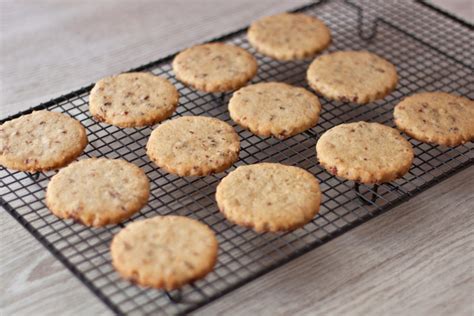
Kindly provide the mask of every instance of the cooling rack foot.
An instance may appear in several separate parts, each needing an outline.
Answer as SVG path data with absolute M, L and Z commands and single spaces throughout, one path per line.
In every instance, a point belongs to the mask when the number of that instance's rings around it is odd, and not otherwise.
M 213 96 L 214 101 L 221 103 L 223 103 L 225 99 L 225 95 L 227 95 L 223 92 L 219 92 L 221 93 L 214 93 Z
M 182 290 L 178 289 L 176 290 L 170 291 L 166 291 L 164 292 L 165 294 L 172 303 L 181 304 L 189 304 L 187 305 L 199 304 L 200 300 L 195 299 L 195 300 L 184 298 L 183 293 L 182 295 Z
M 377 34 L 377 31 L 379 22 L 379 18 L 376 18 L 370 21 L 365 21 L 367 20 L 364 16 L 364 11 L 362 7 L 356 4 L 349 0 L 345 0 L 346 3 L 357 11 L 357 25 L 359 37 L 367 41 L 374 39 Z
M 370 199 L 369 199 L 363 195 L 360 191 L 360 184 L 356 182 L 354 184 L 354 188 L 359 199 L 363 204 L 368 205 L 373 205 L 376 201 L 378 196 L 377 194 L 379 185 L 375 183 L 371 190 L 372 193 Z
M 165 293 L 169 300 L 173 302 L 174 303 L 182 303 L 183 301 L 182 291 L 181 290 L 178 290 L 170 292 L 166 291 L 165 292 Z
M 39 172 L 34 173 L 26 172 L 27 175 L 31 180 L 36 181 L 39 179 L 41 173 Z

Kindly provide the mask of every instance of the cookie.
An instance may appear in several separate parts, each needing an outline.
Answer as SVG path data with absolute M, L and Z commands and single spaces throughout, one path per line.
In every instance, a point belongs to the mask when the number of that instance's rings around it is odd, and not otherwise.
M 152 218 L 134 222 L 128 225 L 114 236 L 111 247 L 112 264 L 122 277 L 142 286 L 172 290 L 202 278 L 212 271 L 217 259 L 218 245 L 214 232 L 208 226 L 195 220 L 181 216 L 157 216 Z
M 213 118 L 201 116 L 185 116 L 165 122 L 156 128 L 151 134 L 147 144 L 147 156 L 160 167 L 171 173 L 181 176 L 203 176 L 220 172 L 230 167 L 238 158 L 240 147 L 240 142 L 239 137 L 232 127 L 228 124 L 220 120 Z
M 133 164 L 121 159 L 91 158 L 72 163 L 53 176 L 47 187 L 46 196 L 46 204 L 53 214 L 64 219 L 73 219 L 85 225 L 98 227 L 118 223 L 139 211 L 148 201 L 150 188 L 148 178 L 142 170 Z
M 321 108 L 318 98 L 313 94 L 302 88 L 292 86 L 284 83 L 272 82 L 260 83 L 244 87 L 234 93 L 229 103 L 229 110 L 231 118 L 241 126 L 248 129 L 253 133 L 257 135 L 266 137 L 271 135 L 278 138 L 283 139 L 302 132 L 316 125 Z
M 207 92 L 218 92 L 231 91 L 240 88 L 256 75 L 258 66 L 254 57 L 244 49 L 233 45 L 220 43 L 210 43 L 208 44 L 198 45 L 185 50 L 177 55 L 174 59 L 172 65 L 176 77 L 182 82 L 199 90 Z
M 219 209 L 229 221 L 239 225 L 252 228 L 258 232 L 268 232 L 289 231 L 305 225 L 318 213 L 321 200 L 321 194 L 318 181 L 313 175 L 301 168 L 274 163 L 261 163 L 239 167 L 230 173 L 218 184 L 216 192 L 216 198 Z
M 88 143 L 86 131 L 80 122 L 64 114 L 55 112 L 43 111 L 37 111 L 6 122 L 0 126 L 0 165 L 11 169 L 32 172 L 45 171 L 62 167 L 68 164 L 80 155 Z
M 357 122 L 338 125 L 330 129 L 321 136 L 317 143 L 316 147 L 317 157 L 321 165 L 329 172 L 334 175 L 350 180 L 362 183 L 378 183 L 389 182 L 403 176 L 410 168 L 414 157 L 414 153 L 411 144 L 405 139 L 400 134 L 396 129 L 378 123 Z
M 366 51 L 339 51 L 318 57 L 312 62 L 307 71 L 307 79 L 310 86 L 319 94 L 329 99 L 345 102 L 351 102 L 359 104 L 365 104 L 383 98 L 396 88 L 398 80 L 396 69 L 391 63 L 376 55 Z
M 394 109 L 394 119 L 397 127 L 408 135 L 422 142 L 433 143 L 448 146 L 456 146 L 474 140 L 474 101 L 467 98 L 442 92 L 425 92 L 410 96 L 401 101 Z
M 161 121 L 172 115 L 176 108 L 178 103 L 179 95 L 177 90 L 167 79 L 153 75 L 149 73 L 126 73 L 101 79 L 96 84 L 91 91 L 89 99 L 89 109 L 95 119 L 102 122 L 121 127 L 138 127 L 152 125 Z
M 301 59 L 312 56 L 328 47 L 331 41 L 331 35 L 327 26 L 319 19 L 304 14 L 296 13 L 284 13 L 262 18 L 252 23 L 248 30 L 247 36 L 250 43 L 258 51 L 263 54 L 278 60 L 284 60 Z

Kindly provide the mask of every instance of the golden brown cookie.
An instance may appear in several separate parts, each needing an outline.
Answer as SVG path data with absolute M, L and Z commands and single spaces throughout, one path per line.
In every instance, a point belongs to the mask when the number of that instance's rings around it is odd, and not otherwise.
M 414 153 L 411 144 L 405 139 L 400 134 L 396 129 L 378 123 L 356 122 L 338 125 L 330 129 L 321 136 L 317 143 L 316 147 L 317 157 L 321 165 L 332 174 L 350 180 L 363 183 L 378 183 L 389 182 L 403 176 L 410 168 L 414 157 Z
M 178 103 L 179 95 L 177 90 L 169 81 L 164 78 L 152 75 L 151 73 L 136 73 L 126 73 L 105 78 L 98 81 L 91 91 L 89 99 L 89 108 L 94 118 L 101 122 L 104 122 L 121 127 L 138 127 L 152 125 L 170 117 L 175 110 Z
M 198 45 L 187 49 L 178 54 L 173 61 L 172 66 L 177 78 L 185 84 L 206 92 L 221 92 L 234 90 L 240 88 L 256 75 L 258 66 L 255 58 L 245 50 L 239 47 L 233 45 L 220 43 L 210 43 L 208 44 Z
M 175 289 L 204 277 L 212 270 L 217 260 L 218 244 L 214 232 L 207 226 L 195 220 L 182 216 L 173 216 L 159 216 L 134 222 L 128 225 L 113 238 L 111 249 L 112 264 L 122 277 L 143 286 L 170 290 Z
M 240 147 L 240 142 L 239 137 L 232 127 L 228 124 L 220 120 L 213 118 L 201 116 L 185 116 L 165 122 L 156 128 L 152 133 L 147 143 L 147 156 L 160 167 L 171 173 L 181 176 L 203 176 L 220 172 L 230 167 L 238 158 Z
M 74 160 L 82 153 L 88 142 L 85 128 L 76 120 L 64 114 L 55 112 L 43 111 L 37 111 L 6 122 L 0 126 L 0 164 L 7 168 L 30 172 L 45 171 L 62 167 Z
M 329 99 L 360 104 L 365 104 L 384 97 L 394 90 L 397 84 L 398 80 L 396 69 L 391 63 L 376 55 L 366 51 L 339 51 L 318 57 L 310 65 L 307 72 L 307 79 L 309 84 L 316 92 Z
M 218 207 L 228 220 L 239 225 L 252 228 L 258 232 L 266 232 L 289 231 L 300 227 L 312 220 L 319 210 L 321 199 L 321 194 L 318 180 L 311 174 L 301 168 L 274 163 L 260 163 L 252 165 L 241 166 L 227 175 L 217 186 L 216 197 Z
M 121 159 L 91 158 L 72 163 L 54 176 L 48 184 L 46 195 L 46 204 L 53 214 L 64 219 L 71 218 L 85 225 L 98 227 L 118 223 L 136 213 L 147 203 L 150 189 L 148 178 L 142 170 L 133 164 Z
M 318 98 L 310 92 L 302 88 L 289 85 L 284 83 L 272 82 L 260 83 L 244 87 L 234 93 L 229 103 L 229 110 L 231 118 L 237 123 L 257 135 L 266 137 L 271 135 L 278 138 L 283 139 L 300 133 L 316 125 L 321 108 Z
M 327 26 L 320 20 L 311 16 L 299 13 L 284 13 L 262 18 L 252 23 L 248 31 L 248 40 L 259 52 L 263 54 L 279 60 L 301 59 L 312 56 L 328 47 L 331 41 L 331 35 Z
M 456 146 L 474 140 L 474 101 L 467 98 L 442 92 L 425 92 L 410 96 L 401 101 L 394 109 L 394 119 L 398 128 L 410 136 L 420 141 L 425 142 L 448 146 Z

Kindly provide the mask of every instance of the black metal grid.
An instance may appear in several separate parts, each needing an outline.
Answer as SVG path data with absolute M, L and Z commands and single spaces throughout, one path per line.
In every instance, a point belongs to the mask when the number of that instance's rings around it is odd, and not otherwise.
M 472 65 L 474 36 L 473 27 L 423 3 L 413 1 L 361 2 L 357 4 L 347 1 L 335 0 L 318 2 L 297 10 L 323 19 L 332 30 L 333 42 L 329 51 L 345 49 L 366 49 L 386 58 L 397 66 L 400 80 L 397 90 L 383 100 L 362 106 L 321 99 L 323 111 L 318 125 L 311 130 L 282 141 L 271 138 L 260 138 L 236 126 L 229 118 L 226 105 L 231 93 L 217 95 L 200 93 L 185 87 L 174 78 L 170 65 L 172 56 L 135 69 L 152 73 L 168 78 L 178 87 L 181 97 L 175 117 L 185 115 L 205 115 L 219 118 L 231 123 L 239 133 L 242 147 L 239 161 L 229 171 L 239 165 L 268 161 L 300 166 L 317 176 L 321 183 L 323 202 L 319 215 L 303 228 L 288 233 L 276 234 L 261 234 L 230 224 L 219 213 L 214 200 L 215 186 L 226 173 L 200 178 L 181 178 L 163 172 L 155 167 L 145 155 L 145 145 L 152 128 L 124 129 L 95 122 L 88 113 L 88 95 L 92 85 L 36 107 L 65 113 L 81 121 L 88 131 L 89 144 L 82 158 L 104 156 L 110 158 L 121 157 L 143 168 L 152 182 L 150 202 L 141 212 L 123 224 L 97 229 L 58 219 L 49 212 L 44 203 L 44 192 L 50 177 L 56 172 L 48 172 L 36 177 L 22 172 L 0 169 L 1 205 L 29 231 L 109 307 L 117 314 L 183 313 L 194 310 L 255 278 L 316 247 L 404 201 L 421 191 L 464 168 L 474 164 L 474 145 L 470 143 L 453 148 L 429 145 L 411 139 L 416 155 L 412 169 L 402 179 L 374 188 L 362 185 L 355 191 L 352 182 L 339 179 L 327 173 L 316 163 L 315 144 L 319 136 L 327 129 L 343 122 L 363 120 L 380 122 L 392 126 L 392 108 L 405 96 L 420 91 L 442 90 L 474 98 L 473 69 Z M 177 292 L 168 293 L 151 289 L 144 289 L 120 279 L 110 264 L 109 245 L 113 235 L 129 222 L 158 214 L 177 214 L 193 217 L 211 226 L 217 234 L 220 246 L 218 261 L 214 271 L 204 279 Z M 253 81 L 282 81 L 306 87 L 305 72 L 310 60 L 279 62 L 258 54 L 249 45 L 245 37 L 245 30 L 240 30 L 217 40 L 234 43 L 252 52 L 259 61 L 259 73 Z M 3 121 L 25 114 L 20 113 Z

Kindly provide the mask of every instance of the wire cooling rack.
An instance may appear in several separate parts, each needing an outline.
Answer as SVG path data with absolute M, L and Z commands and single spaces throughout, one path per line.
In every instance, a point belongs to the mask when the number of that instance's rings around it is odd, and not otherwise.
M 89 228 L 68 220 L 60 220 L 50 213 L 44 204 L 44 192 L 50 178 L 55 172 L 32 175 L 0 168 L 1 205 L 116 314 L 180 314 L 194 310 L 385 211 L 460 170 L 474 164 L 474 145 L 470 143 L 452 148 L 424 144 L 411 139 L 416 155 L 412 168 L 402 179 L 376 187 L 358 186 L 328 174 L 316 162 L 315 145 L 318 138 L 325 130 L 344 122 L 363 120 L 380 122 L 392 126 L 392 109 L 403 97 L 419 91 L 443 90 L 474 98 L 473 51 L 474 35 L 472 26 L 424 3 L 415 1 L 357 2 L 336 0 L 317 2 L 297 10 L 317 16 L 326 22 L 332 31 L 333 41 L 329 51 L 348 49 L 367 49 L 389 60 L 397 66 L 400 80 L 397 90 L 383 100 L 361 106 L 321 99 L 323 111 L 318 125 L 311 130 L 282 141 L 272 138 L 260 138 L 240 128 L 230 120 L 227 109 L 230 93 L 217 95 L 201 93 L 185 87 L 174 78 L 170 64 L 172 56 L 135 69 L 168 78 L 178 87 L 181 97 L 175 117 L 185 115 L 205 115 L 219 118 L 233 124 L 241 138 L 241 158 L 229 171 L 239 165 L 268 161 L 300 166 L 317 176 L 321 183 L 323 202 L 319 215 L 304 227 L 288 233 L 274 234 L 261 234 L 230 224 L 218 211 L 214 198 L 215 187 L 225 173 L 201 178 L 185 178 L 173 176 L 155 167 L 146 157 L 145 144 L 153 128 L 123 129 L 93 121 L 88 111 L 88 97 L 91 85 L 36 107 L 65 113 L 79 120 L 88 130 L 89 145 L 81 158 L 94 157 L 123 158 L 143 168 L 152 182 L 149 204 L 137 215 L 122 224 L 105 228 Z M 211 226 L 218 236 L 220 246 L 218 261 L 214 271 L 205 278 L 178 291 L 168 292 L 141 288 L 119 278 L 112 268 L 109 247 L 113 235 L 129 222 L 158 215 L 177 214 L 195 218 Z M 260 71 L 254 81 L 281 81 L 306 87 L 305 72 L 311 60 L 280 62 L 260 55 L 249 46 L 243 29 L 216 40 L 233 43 L 247 49 L 257 57 Z M 7 118 L 4 122 L 32 110 Z

